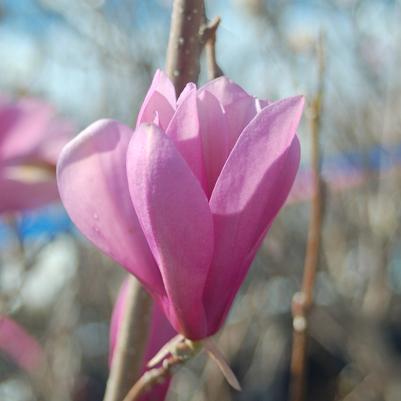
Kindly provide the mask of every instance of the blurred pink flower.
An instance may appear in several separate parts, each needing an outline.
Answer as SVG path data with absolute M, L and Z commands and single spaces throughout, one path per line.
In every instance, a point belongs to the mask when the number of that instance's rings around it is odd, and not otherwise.
M 177 334 L 170 325 L 163 312 L 157 304 L 158 303 L 153 303 L 151 321 L 150 332 L 142 363 L 141 374 L 142 374 L 147 370 L 146 365 L 155 355 L 173 336 Z M 124 282 L 121 288 L 113 311 L 110 330 L 110 342 L 109 363 L 111 363 L 123 314 L 124 306 L 127 293 L 127 282 Z M 169 378 L 163 382 L 153 387 L 151 391 L 146 392 L 141 398 L 141 401 L 154 400 L 162 401 L 165 397 L 171 380 Z
M 14 102 L 0 95 L 0 212 L 13 212 L 42 206 L 59 198 L 56 182 L 55 169 L 57 158 L 62 148 L 72 137 L 73 128 L 69 122 L 56 118 L 56 114 L 51 106 L 39 100 L 31 98 L 25 98 Z
M 43 358 L 43 350 L 37 341 L 30 335 L 20 325 L 10 318 L 6 316 L 0 316 L 0 350 L 22 369 L 29 373 L 34 371 L 39 368 Z
M 178 332 L 193 340 L 198 340 L 214 334 L 221 326 L 237 292 L 265 235 L 286 199 L 299 165 L 300 147 L 296 132 L 303 109 L 304 97 L 294 97 L 271 103 L 254 98 L 226 77 L 217 78 L 199 89 L 192 83 L 188 84 L 177 100 L 172 84 L 163 72 L 158 71 L 141 108 L 135 130 L 113 120 L 101 120 L 88 127 L 63 149 L 58 165 L 58 182 L 61 198 L 71 218 L 81 231 L 97 246 L 138 278 L 162 307 L 169 321 Z

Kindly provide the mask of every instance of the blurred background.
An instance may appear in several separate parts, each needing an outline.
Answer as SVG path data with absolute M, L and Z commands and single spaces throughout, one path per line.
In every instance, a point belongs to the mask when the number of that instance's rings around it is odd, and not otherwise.
M 206 0 L 208 18 L 222 16 L 217 39 L 217 59 L 224 73 L 256 97 L 274 99 L 304 93 L 310 105 L 318 95 L 323 100 L 321 112 L 321 166 L 325 189 L 321 255 L 315 289 L 315 305 L 311 313 L 306 400 L 401 401 L 401 245 L 400 240 L 401 186 L 401 1 L 393 0 Z M 0 399 L 7 401 L 96 401 L 102 398 L 108 373 L 108 332 L 111 310 L 125 272 L 95 249 L 79 235 L 55 199 L 48 206 L 33 210 L 4 210 L 0 219 Z M 172 2 L 163 0 L 0 0 L 0 93 L 18 103 L 29 97 L 53 106 L 55 118 L 70 122 L 72 136 L 98 118 L 111 117 L 132 125 L 156 68 L 164 67 Z M 214 364 L 201 355 L 175 374 L 168 401 L 287 400 L 292 331 L 291 298 L 301 285 L 307 236 L 312 188 L 310 179 L 311 109 L 307 109 L 299 133 L 302 146 L 302 164 L 294 190 L 266 239 L 218 339 L 243 387 L 241 394 L 231 390 Z M 36 369 L 35 357 L 46 361 Z M 200 83 L 206 82 L 206 73 L 202 73 Z

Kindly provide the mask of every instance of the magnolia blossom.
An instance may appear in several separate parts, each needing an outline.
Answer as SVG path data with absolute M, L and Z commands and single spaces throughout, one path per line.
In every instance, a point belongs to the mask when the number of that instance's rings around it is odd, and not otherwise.
M 144 352 L 143 359 L 141 365 L 141 376 L 147 369 L 147 364 L 151 359 L 176 333 L 167 320 L 163 312 L 157 303 L 152 303 L 151 320 L 147 342 Z M 122 321 L 127 293 L 127 281 L 123 283 L 113 310 L 110 329 L 110 343 L 109 362 L 111 365 L 113 357 L 118 335 Z M 170 381 L 168 378 L 164 382 L 152 387 L 151 391 L 147 391 L 139 400 L 146 401 L 157 400 L 162 401 L 166 396 Z
M 55 171 L 56 161 L 62 147 L 71 139 L 72 127 L 69 122 L 57 118 L 54 109 L 49 105 L 33 98 L 25 98 L 15 102 L 5 97 L 0 96 L 0 212 L 12 212 L 39 207 L 58 199 L 58 194 Z
M 300 147 L 296 132 L 301 117 L 304 101 L 302 97 L 293 97 L 272 103 L 254 98 L 226 77 L 217 78 L 199 89 L 190 82 L 177 100 L 173 85 L 163 72 L 158 71 L 141 108 L 135 130 L 114 120 L 101 120 L 88 127 L 63 149 L 58 165 L 58 182 L 61 198 L 72 220 L 93 243 L 139 279 L 162 308 L 175 330 L 193 341 L 212 335 L 221 327 L 236 294 L 266 233 L 286 199 L 299 166 Z

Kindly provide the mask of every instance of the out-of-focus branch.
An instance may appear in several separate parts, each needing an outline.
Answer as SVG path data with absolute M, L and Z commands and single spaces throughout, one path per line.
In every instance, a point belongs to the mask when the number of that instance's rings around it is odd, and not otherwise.
M 323 184 L 320 173 L 321 158 L 320 149 L 320 139 L 319 141 L 321 121 L 322 105 L 324 93 L 324 83 L 325 65 L 323 41 L 323 36 L 320 35 L 317 52 L 319 69 L 319 85 L 317 93 L 311 106 L 311 115 L 310 119 L 312 140 L 311 155 L 312 173 L 313 185 L 314 189 L 311 206 L 311 214 L 309 226 L 302 287 L 301 291 L 295 294 L 293 298 L 292 310 L 293 318 L 293 339 L 291 363 L 291 374 L 290 397 L 290 401 L 301 401 L 304 399 L 305 387 L 305 378 L 307 366 L 307 345 L 308 339 L 307 334 L 309 313 L 313 303 L 313 294 L 316 275 L 319 261 L 320 253 L 322 222 L 323 212 L 324 207 L 323 200 Z
M 110 374 L 107 385 L 104 401 L 121 401 L 139 377 L 141 365 L 149 333 L 151 304 L 152 302 L 149 296 L 145 290 L 133 276 L 129 277 L 127 293 L 120 330 L 117 335 L 117 339 Z
M 173 5 L 169 41 L 167 53 L 167 72 L 175 87 L 178 96 L 188 82 L 197 82 L 199 74 L 200 66 L 199 60 L 202 47 L 200 37 L 200 32 L 204 17 L 205 9 L 203 0 L 175 0 Z
M 311 216 L 308 234 L 308 240 L 306 252 L 302 290 L 305 296 L 305 306 L 311 307 L 313 300 L 313 292 L 320 250 L 323 204 L 323 184 L 320 172 L 321 159 L 320 144 L 320 132 L 322 108 L 322 104 L 324 93 L 324 84 L 325 64 L 324 59 L 323 36 L 321 35 L 319 41 L 318 49 L 319 79 L 319 87 L 315 98 L 312 103 L 310 120 L 312 140 L 311 155 L 312 174 L 314 191 L 312 199 Z

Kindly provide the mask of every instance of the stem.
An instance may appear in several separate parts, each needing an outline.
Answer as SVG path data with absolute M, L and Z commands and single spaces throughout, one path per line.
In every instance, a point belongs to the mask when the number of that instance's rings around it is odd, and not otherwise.
M 144 373 L 141 377 L 129 391 L 123 400 L 124 401 L 136 401 L 142 395 L 147 391 L 154 386 L 163 382 L 170 375 L 173 368 L 178 365 L 181 365 L 184 361 L 179 358 L 172 356 L 164 360 L 162 366 L 158 368 L 154 368 Z
M 134 277 L 130 276 L 128 283 L 127 293 L 121 326 L 117 336 L 117 341 L 114 353 L 110 374 L 107 385 L 104 401 L 121 401 L 130 389 L 139 376 L 149 332 L 151 307 L 152 303 L 150 297 L 138 281 Z
M 293 339 L 291 363 L 290 401 L 303 401 L 305 392 L 305 380 L 307 365 L 307 347 L 308 341 L 307 332 L 309 315 L 313 302 L 313 293 L 320 254 L 323 211 L 323 185 L 320 173 L 321 158 L 319 142 L 321 122 L 321 109 L 324 92 L 324 75 L 325 69 L 323 47 L 323 36 L 320 35 L 318 50 L 319 78 L 319 87 L 315 98 L 312 104 L 312 115 L 310 120 L 311 126 L 312 141 L 311 156 L 313 187 L 314 188 L 311 206 L 311 215 L 308 232 L 308 236 L 302 287 L 301 291 L 295 294 L 293 298 L 292 310 L 293 318 Z
M 166 344 L 161 350 L 161 356 L 166 352 L 171 355 L 161 360 L 153 361 L 156 363 L 161 363 L 160 367 L 146 371 L 131 389 L 123 401 L 137 401 L 147 390 L 151 389 L 154 385 L 162 383 L 166 378 L 171 375 L 173 369 L 178 366 L 183 364 L 196 355 L 203 347 L 206 352 L 217 365 L 229 384 L 239 392 L 241 387 L 235 375 L 229 366 L 224 356 L 211 338 L 207 338 L 199 342 L 195 342 L 180 336 L 179 336 Z
M 167 72 L 174 85 L 178 96 L 188 82 L 197 82 L 199 74 L 200 66 L 199 58 L 202 48 L 200 38 L 200 31 L 203 20 L 205 7 L 203 0 L 175 0 L 173 6 L 170 33 L 167 54 Z
M 161 367 L 155 367 L 145 372 L 129 391 L 123 400 L 124 401 L 135 401 L 142 395 L 156 385 L 163 383 L 166 378 L 171 375 L 173 368 L 183 364 L 194 356 L 200 351 L 201 347 L 200 343 L 193 342 L 179 335 L 167 343 L 161 350 L 161 359 L 159 360 L 151 361 L 147 366 L 155 364 L 161 364 Z

